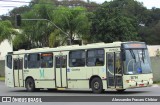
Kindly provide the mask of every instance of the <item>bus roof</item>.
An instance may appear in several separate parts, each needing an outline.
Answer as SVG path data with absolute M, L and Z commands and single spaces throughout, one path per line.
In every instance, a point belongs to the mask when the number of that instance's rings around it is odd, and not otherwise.
M 76 45 L 62 46 L 57 47 L 53 48 L 46 47 L 40 48 L 36 48 L 28 50 L 23 49 L 17 50 L 19 51 L 14 51 L 7 54 L 21 54 L 32 53 L 43 52 L 41 53 L 46 52 L 51 52 L 56 51 L 54 52 L 59 51 L 65 51 L 76 50 L 89 49 L 104 48 L 108 48 L 106 47 L 111 48 L 120 47 L 122 43 L 130 43 L 128 42 L 115 42 L 111 43 L 96 43 L 84 45 L 79 46 L 81 45 Z

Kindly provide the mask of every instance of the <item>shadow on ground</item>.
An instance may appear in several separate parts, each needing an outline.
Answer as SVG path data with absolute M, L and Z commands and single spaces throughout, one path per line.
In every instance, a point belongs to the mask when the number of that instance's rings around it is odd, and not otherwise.
M 16 92 L 21 93 L 41 93 L 41 94 L 45 93 L 49 94 L 47 93 L 53 94 L 51 93 L 63 94 L 67 93 L 65 94 L 71 94 L 69 93 L 74 94 L 78 94 L 83 95 L 81 94 L 85 95 L 90 94 L 95 94 L 91 92 L 93 91 L 86 90 L 88 91 L 86 91 L 82 90 L 84 91 L 80 90 L 53 90 L 55 91 L 47 90 L 43 90 L 32 92 L 28 92 L 25 90 L 10 90 L 10 92 L 14 92 L 12 93 Z M 108 91 L 108 90 L 100 94 L 101 96 L 101 94 L 104 95 L 106 94 L 107 95 L 131 95 L 144 93 L 148 93 L 151 91 L 135 91 L 131 90 L 133 91 L 127 90 L 123 92 L 122 92 L 112 91 L 114 90 Z

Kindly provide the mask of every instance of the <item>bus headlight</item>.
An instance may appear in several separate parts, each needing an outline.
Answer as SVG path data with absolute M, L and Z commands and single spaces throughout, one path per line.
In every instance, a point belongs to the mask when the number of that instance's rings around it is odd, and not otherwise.
M 132 83 L 136 81 L 133 80 L 126 80 L 127 83 Z

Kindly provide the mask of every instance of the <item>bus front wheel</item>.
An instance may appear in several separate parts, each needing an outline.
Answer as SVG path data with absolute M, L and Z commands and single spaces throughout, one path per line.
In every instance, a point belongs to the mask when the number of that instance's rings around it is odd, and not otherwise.
M 31 92 L 35 91 L 35 84 L 33 79 L 32 78 L 28 78 L 25 83 L 26 90 L 29 92 Z
M 96 77 L 94 78 L 93 78 L 91 82 L 91 86 L 93 93 L 98 93 L 96 94 L 102 93 L 103 89 L 103 87 L 102 80 L 100 78 Z

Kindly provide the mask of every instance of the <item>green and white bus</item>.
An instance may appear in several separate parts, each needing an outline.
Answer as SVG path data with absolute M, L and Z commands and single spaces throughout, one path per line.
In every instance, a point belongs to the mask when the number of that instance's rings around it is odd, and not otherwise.
M 144 42 L 132 42 L 124 42 L 102 43 L 98 43 L 83 45 L 82 46 L 76 45 L 66 46 L 62 46 L 55 48 L 39 48 L 28 50 L 22 50 L 11 52 L 10 51 L 6 57 L 5 78 L 5 84 L 9 87 L 25 87 L 27 91 L 31 92 L 32 91 L 43 89 L 51 89 L 55 90 L 60 89 L 91 89 L 95 93 L 100 93 L 108 89 L 112 89 L 116 90 L 120 92 L 124 91 L 125 89 L 134 88 L 147 87 L 153 85 L 153 77 L 149 55 L 147 47 Z

